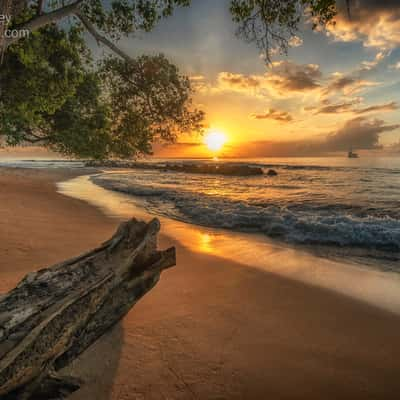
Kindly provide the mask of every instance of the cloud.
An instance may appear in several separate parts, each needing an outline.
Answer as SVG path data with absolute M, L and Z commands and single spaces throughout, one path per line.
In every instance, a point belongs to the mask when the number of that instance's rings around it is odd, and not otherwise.
M 189 77 L 190 81 L 197 82 L 206 80 L 204 79 L 206 78 L 202 75 L 194 75 Z
M 379 83 L 363 79 L 356 76 L 342 74 L 342 73 L 337 72 L 332 74 L 331 78 L 328 84 L 323 91 L 323 95 L 328 95 L 337 92 L 341 92 L 345 95 L 352 95 L 358 93 L 366 88 L 375 86 L 379 85 Z
M 387 151 L 388 150 L 391 152 L 400 153 L 400 140 L 396 142 L 391 144 L 387 147 Z
M 292 36 L 288 42 L 289 46 L 292 47 L 298 47 L 302 45 L 303 44 L 303 40 L 300 37 L 296 36 Z
M 356 94 L 368 88 L 379 85 L 380 83 L 365 79 L 360 76 L 361 68 L 350 74 L 345 74 L 336 72 L 327 77 L 323 76 L 319 65 L 315 64 L 298 64 L 292 61 L 283 60 L 272 63 L 270 68 L 263 74 L 246 74 L 223 71 L 218 74 L 215 82 L 207 82 L 203 76 L 195 76 L 191 77 L 192 86 L 197 90 L 205 94 L 212 94 L 224 92 L 235 92 L 254 97 L 265 98 L 265 97 L 284 98 L 303 96 L 311 94 L 319 98 L 322 98 L 338 94 L 343 94 L 347 96 Z M 378 53 L 374 60 L 362 66 L 363 69 L 371 68 L 374 63 L 380 62 L 384 54 Z
M 285 141 L 272 140 L 251 142 L 231 149 L 232 153 L 236 156 L 256 157 L 277 156 L 314 156 L 330 154 L 338 152 L 345 153 L 352 147 L 357 150 L 376 150 L 384 148 L 379 144 L 380 134 L 400 128 L 400 124 L 388 125 L 384 121 L 377 119 L 370 119 L 363 117 L 358 117 L 346 121 L 340 128 L 335 131 L 328 133 L 326 137 L 321 139 L 316 139 Z
M 353 110 L 354 105 L 359 103 L 361 99 L 356 99 L 352 101 L 343 102 L 337 103 L 331 103 L 329 100 L 325 99 L 320 106 L 316 107 L 317 106 L 305 107 L 304 111 L 312 111 L 316 114 L 333 114 L 349 112 Z
M 265 74 L 255 75 L 249 75 L 224 71 L 218 74 L 216 84 L 212 84 L 206 85 L 202 80 L 192 81 L 198 89 L 212 92 L 231 91 L 256 96 L 288 97 L 313 93 L 319 97 L 325 97 L 339 92 L 345 95 L 353 95 L 360 92 L 366 88 L 379 85 L 379 83 L 364 79 L 351 75 L 347 75 L 337 72 L 332 74 L 328 79 L 324 79 L 319 66 L 315 64 L 299 64 L 289 61 L 281 61 L 272 63 L 272 67 Z
M 400 61 L 395 64 L 393 65 L 390 65 L 390 68 L 395 69 L 399 69 L 400 71 Z
M 260 114 L 254 114 L 253 113 L 252 118 L 260 120 L 268 119 L 283 122 L 290 122 L 294 119 L 293 118 L 288 112 L 278 110 L 271 108 L 264 113 Z
M 281 93 L 290 92 L 303 92 L 317 89 L 321 86 L 319 81 L 322 76 L 319 65 L 313 64 L 305 64 L 301 65 L 288 61 L 279 61 L 273 63 L 271 72 L 267 74 L 267 79 L 270 86 L 276 91 Z
M 304 111 L 312 111 L 316 114 L 330 114 L 349 113 L 353 113 L 359 115 L 370 113 L 383 112 L 389 112 L 397 110 L 399 108 L 396 102 L 393 101 L 388 103 L 378 104 L 373 105 L 359 108 L 358 106 L 362 100 L 358 98 L 351 101 L 335 103 L 332 103 L 327 100 L 323 101 L 321 106 L 317 107 L 306 107 Z
M 299 64 L 289 61 L 280 61 L 278 62 L 273 62 L 270 69 L 264 74 L 243 74 L 224 71 L 219 73 L 214 84 L 204 82 L 200 80 L 194 82 L 196 88 L 204 92 L 215 93 L 226 91 L 238 92 L 244 94 L 263 97 L 267 96 L 284 97 L 299 95 L 320 89 L 321 85 L 320 81 L 322 74 L 318 65 L 314 64 Z
M 220 72 L 217 79 L 219 88 L 225 90 L 246 91 L 254 89 L 259 89 L 265 86 L 265 77 L 261 75 L 249 75 L 239 74 L 228 72 Z
M 374 59 L 371 61 L 364 61 L 362 62 L 360 67 L 357 72 L 362 73 L 369 72 L 375 69 L 385 58 L 387 54 L 385 54 L 385 53 L 381 51 L 376 54 Z
M 202 75 L 193 75 L 189 77 L 191 88 L 198 92 L 202 92 L 207 91 L 208 85 L 208 84 L 205 77 Z
M 339 12 L 336 18 L 336 24 L 330 24 L 327 28 L 327 33 L 337 41 L 342 41 L 346 42 L 355 41 L 362 41 L 365 47 L 373 47 L 385 50 L 393 49 L 400 44 L 400 2 L 397 0 L 355 0 L 351 2 L 351 18 L 347 14 L 343 0 L 339 1 Z
M 376 112 L 389 112 L 397 110 L 399 108 L 396 102 L 392 101 L 392 102 L 381 104 L 379 104 L 354 110 L 355 114 L 362 114 Z
M 295 35 L 290 38 L 288 42 L 289 47 L 293 48 L 302 46 L 303 42 L 303 39 Z M 270 49 L 270 55 L 274 56 L 279 54 L 284 55 L 286 55 L 286 52 L 278 46 Z M 266 60 L 266 54 L 262 52 L 259 56 L 259 58 L 265 62 Z
M 368 119 L 364 117 L 357 117 L 348 121 L 338 130 L 329 134 L 325 140 L 324 147 L 329 151 L 345 151 L 349 149 L 349 147 L 353 147 L 357 149 L 373 149 L 382 148 L 379 144 L 379 137 L 381 133 L 392 131 L 400 127 L 400 124 L 386 125 L 384 121 L 379 119 Z
M 386 147 L 382 146 L 380 142 L 380 137 L 383 133 L 393 131 L 400 128 L 400 124 L 386 124 L 383 120 L 367 118 L 363 116 L 350 119 L 337 129 L 315 139 L 287 140 L 264 140 L 242 143 L 232 143 L 227 150 L 227 155 L 238 157 L 299 156 L 318 156 L 332 154 L 339 152 L 345 155 L 351 147 L 357 150 L 371 150 L 400 151 L 400 141 Z M 179 143 L 164 145 L 155 144 L 154 149 L 158 157 L 177 156 L 194 157 L 208 154 L 202 143 L 191 143 Z

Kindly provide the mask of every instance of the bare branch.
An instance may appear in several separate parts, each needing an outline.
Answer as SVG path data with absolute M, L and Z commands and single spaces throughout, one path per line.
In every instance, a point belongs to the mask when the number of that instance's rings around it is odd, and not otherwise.
M 75 12 L 75 14 L 80 20 L 89 33 L 94 37 L 98 44 L 102 43 L 122 58 L 129 62 L 132 62 L 132 58 L 120 49 L 111 41 L 104 36 L 100 35 L 95 27 L 85 15 L 79 11 Z

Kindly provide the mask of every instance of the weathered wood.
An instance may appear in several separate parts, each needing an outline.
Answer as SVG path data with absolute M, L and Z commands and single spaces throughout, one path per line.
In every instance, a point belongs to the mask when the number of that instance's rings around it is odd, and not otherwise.
M 56 376 L 56 372 L 66 366 L 123 317 L 137 301 L 157 283 L 162 270 L 175 265 L 175 248 L 157 252 L 157 234 L 161 225 L 156 218 L 147 224 L 133 219 L 121 224 L 112 238 L 99 247 L 81 256 L 39 271 L 29 274 L 11 291 L 0 299 L 0 398 L 15 399 L 29 399 L 50 391 L 67 394 L 79 387 L 76 382 L 72 384 Z M 58 393 L 55 398 L 63 398 Z

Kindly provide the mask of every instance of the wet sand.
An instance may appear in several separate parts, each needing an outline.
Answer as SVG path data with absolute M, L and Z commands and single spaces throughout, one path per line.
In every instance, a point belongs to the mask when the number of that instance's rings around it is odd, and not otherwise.
M 178 249 L 178 266 L 164 273 L 158 285 L 135 306 L 122 322 L 87 351 L 68 371 L 85 377 L 87 384 L 72 396 L 71 400 L 194 399 L 398 399 L 400 391 L 400 347 L 398 343 L 400 320 L 398 316 L 342 295 L 211 255 L 190 250 L 162 235 L 160 246 L 174 244 Z M 55 182 L 74 176 L 75 172 L 36 170 L 0 169 L 0 291 L 10 290 L 27 272 L 76 255 L 108 238 L 119 223 L 86 203 L 56 193 Z

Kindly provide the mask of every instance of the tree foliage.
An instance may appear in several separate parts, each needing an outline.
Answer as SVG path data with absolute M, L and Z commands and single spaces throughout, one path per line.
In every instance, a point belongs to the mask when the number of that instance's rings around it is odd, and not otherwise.
M 160 19 L 170 16 L 176 7 L 191 5 L 189 0 L 77 0 L 67 3 L 63 0 L 0 0 L 0 13 L 12 15 L 11 28 L 28 30 L 32 32 L 29 38 L 21 39 L 0 37 L 0 46 L 6 51 L 0 69 L 0 135 L 10 145 L 25 143 L 42 144 L 63 153 L 76 156 L 102 158 L 115 156 L 128 157 L 151 153 L 151 145 L 155 140 L 174 141 L 179 133 L 201 129 L 203 113 L 193 108 L 190 81 L 162 56 L 132 58 L 117 47 L 115 43 L 121 36 L 134 34 L 138 31 L 150 31 Z M 315 24 L 325 24 L 331 22 L 336 12 L 336 0 L 230 0 L 230 9 L 233 19 L 238 25 L 238 35 L 264 50 L 269 62 L 272 49 L 278 48 L 286 52 L 291 37 L 295 34 L 303 17 L 312 18 Z M 106 46 L 120 58 L 107 57 L 98 63 L 93 62 L 84 39 L 84 31 L 89 32 L 99 43 Z
M 88 68 L 88 57 L 82 58 L 82 41 L 75 31 L 65 32 L 52 25 L 37 32 L 31 40 L 19 43 L 7 52 L 0 73 L 0 83 L 4 95 L 1 100 L 0 124 L 2 133 L 11 145 L 25 142 L 44 145 L 64 154 L 82 157 L 104 158 L 109 157 L 130 157 L 151 153 L 151 143 L 155 141 L 174 141 L 179 133 L 201 129 L 202 112 L 191 108 L 191 90 L 188 78 L 180 75 L 178 69 L 163 56 L 143 56 L 129 62 L 109 57 L 94 68 Z
M 51 115 L 61 108 L 67 99 L 75 95 L 77 86 L 83 81 L 85 73 L 84 62 L 85 46 L 81 37 L 75 29 L 66 32 L 51 24 L 32 34 L 29 40 L 20 41 L 8 49 L 0 69 L 0 86 L 1 90 L 0 107 L 0 132 L 7 137 L 8 144 L 17 144 L 24 140 L 34 143 L 41 131 L 47 131 L 46 115 Z
M 180 133 L 188 133 L 192 130 L 200 130 L 203 117 L 203 112 L 192 108 L 190 80 L 186 77 L 181 76 L 176 66 L 168 62 L 162 54 L 158 56 L 142 56 L 129 63 L 115 58 L 108 58 L 101 65 L 100 74 L 111 112 L 112 126 L 112 135 L 116 139 L 117 153 L 123 153 L 126 143 L 130 144 L 129 148 L 136 148 L 145 154 L 150 151 L 149 144 L 154 141 L 163 141 L 170 142 L 174 141 Z
M 336 0 L 286 0 L 282 1 L 276 0 L 231 0 L 230 10 L 234 21 L 238 24 L 237 35 L 243 38 L 248 42 L 253 42 L 264 52 L 265 58 L 269 63 L 271 60 L 271 53 L 276 49 L 283 53 L 287 52 L 290 39 L 296 34 L 299 25 L 303 18 L 311 18 L 314 30 L 318 24 L 325 25 L 332 21 L 336 13 Z

